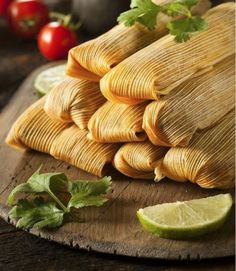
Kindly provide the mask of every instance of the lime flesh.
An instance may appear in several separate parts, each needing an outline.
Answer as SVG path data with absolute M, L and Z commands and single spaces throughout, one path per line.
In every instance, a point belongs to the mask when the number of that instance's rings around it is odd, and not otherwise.
M 233 204 L 231 194 L 220 194 L 215 196 L 187 201 L 181 202 L 158 204 L 160 205 L 151 206 L 138 210 L 137 215 L 139 220 L 145 229 L 152 233 L 164 238 L 177 239 L 186 239 L 201 235 L 218 229 L 225 221 Z
M 65 75 L 66 64 L 61 64 L 48 69 L 41 72 L 37 77 L 35 81 L 34 86 L 38 93 L 38 94 L 40 97 L 45 95 L 53 88 L 62 81 L 67 78 L 66 73 Z

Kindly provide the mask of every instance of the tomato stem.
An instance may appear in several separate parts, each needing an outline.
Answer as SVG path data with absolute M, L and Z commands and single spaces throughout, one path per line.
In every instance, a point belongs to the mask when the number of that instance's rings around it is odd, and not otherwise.
M 60 21 L 63 25 L 64 26 L 72 30 L 73 31 L 74 31 L 78 30 L 81 25 L 81 23 L 79 20 L 77 23 L 73 23 L 71 22 L 72 16 L 70 14 L 66 15 L 58 12 L 50 12 L 50 18 L 53 19 L 57 19 L 57 21 Z

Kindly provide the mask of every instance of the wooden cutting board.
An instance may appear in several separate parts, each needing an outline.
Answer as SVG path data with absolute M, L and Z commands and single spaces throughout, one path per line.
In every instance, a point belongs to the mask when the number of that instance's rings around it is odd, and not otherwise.
M 136 217 L 136 212 L 139 208 L 166 202 L 173 202 L 179 200 L 186 200 L 204 197 L 223 192 L 219 190 L 206 190 L 189 183 L 178 183 L 166 179 L 159 183 L 154 183 L 153 181 L 137 180 L 128 178 L 112 170 L 109 174 L 113 177 L 113 183 L 112 190 L 109 194 L 109 201 L 102 208 L 92 207 L 81 210 L 80 215 L 82 223 L 71 222 L 56 230 L 30 230 L 31 233 L 43 238 L 73 247 L 107 253 L 140 257 L 168 259 L 198 259 L 230 256 L 234 255 L 234 212 L 232 212 L 230 217 L 222 228 L 218 231 L 200 238 L 186 241 L 181 241 L 162 239 L 144 231 L 140 225 Z M 8 208 L 6 205 L 6 199 L 10 191 L 17 185 L 24 181 L 43 164 L 42 172 L 61 171 L 65 173 L 72 179 L 96 179 L 96 177 L 75 168 L 64 162 L 58 161 L 45 154 L 34 152 L 20 153 L 5 145 L 4 140 L 10 127 L 13 122 L 37 97 L 33 92 L 33 83 L 37 74 L 43 70 L 54 64 L 49 64 L 38 69 L 25 81 L 4 111 L 0 116 L 0 174 L 1 178 L 0 187 L 0 215 L 7 221 L 14 224 L 8 217 Z M 230 192 L 234 195 L 232 189 Z M 223 191 L 225 193 L 229 191 Z

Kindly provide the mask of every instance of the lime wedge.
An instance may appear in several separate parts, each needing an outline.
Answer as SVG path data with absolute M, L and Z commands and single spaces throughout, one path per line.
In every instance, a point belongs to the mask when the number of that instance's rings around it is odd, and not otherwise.
M 199 199 L 181 202 L 158 204 L 160 205 L 151 206 L 138 210 L 137 215 L 141 223 L 145 229 L 159 236 L 160 237 L 174 239 L 184 239 L 201 235 L 208 232 L 218 229 L 224 222 L 231 209 L 232 203 L 232 198 L 230 194 L 220 194 L 215 196 Z
M 59 83 L 68 77 L 65 75 L 66 64 L 61 64 L 48 69 L 43 71 L 36 77 L 34 85 L 35 88 L 38 92 L 38 94 L 40 97 L 45 95 L 54 87 Z

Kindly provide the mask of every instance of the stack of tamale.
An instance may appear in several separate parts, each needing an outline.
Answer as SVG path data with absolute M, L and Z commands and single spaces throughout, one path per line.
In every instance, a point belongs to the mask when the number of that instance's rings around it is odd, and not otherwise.
M 234 23 L 235 3 L 226 3 L 210 9 L 208 0 L 202 0 L 193 12 L 202 14 L 209 25 L 206 30 L 195 34 L 186 43 L 176 43 L 171 35 L 166 34 L 165 23 L 170 19 L 167 15 L 162 18 L 163 22 L 153 31 L 149 31 L 137 23 L 132 27 L 128 28 L 123 25 L 119 25 L 97 38 L 74 48 L 69 52 L 67 71 L 70 78 L 56 86 L 49 94 L 32 105 L 16 120 L 6 140 L 9 145 L 19 149 L 29 148 L 48 153 L 57 159 L 69 162 L 79 168 L 98 176 L 103 176 L 112 165 L 120 172 L 130 177 L 142 179 L 154 179 L 158 181 L 166 176 L 171 179 L 182 182 L 188 180 L 206 188 L 229 188 L 234 186 Z

